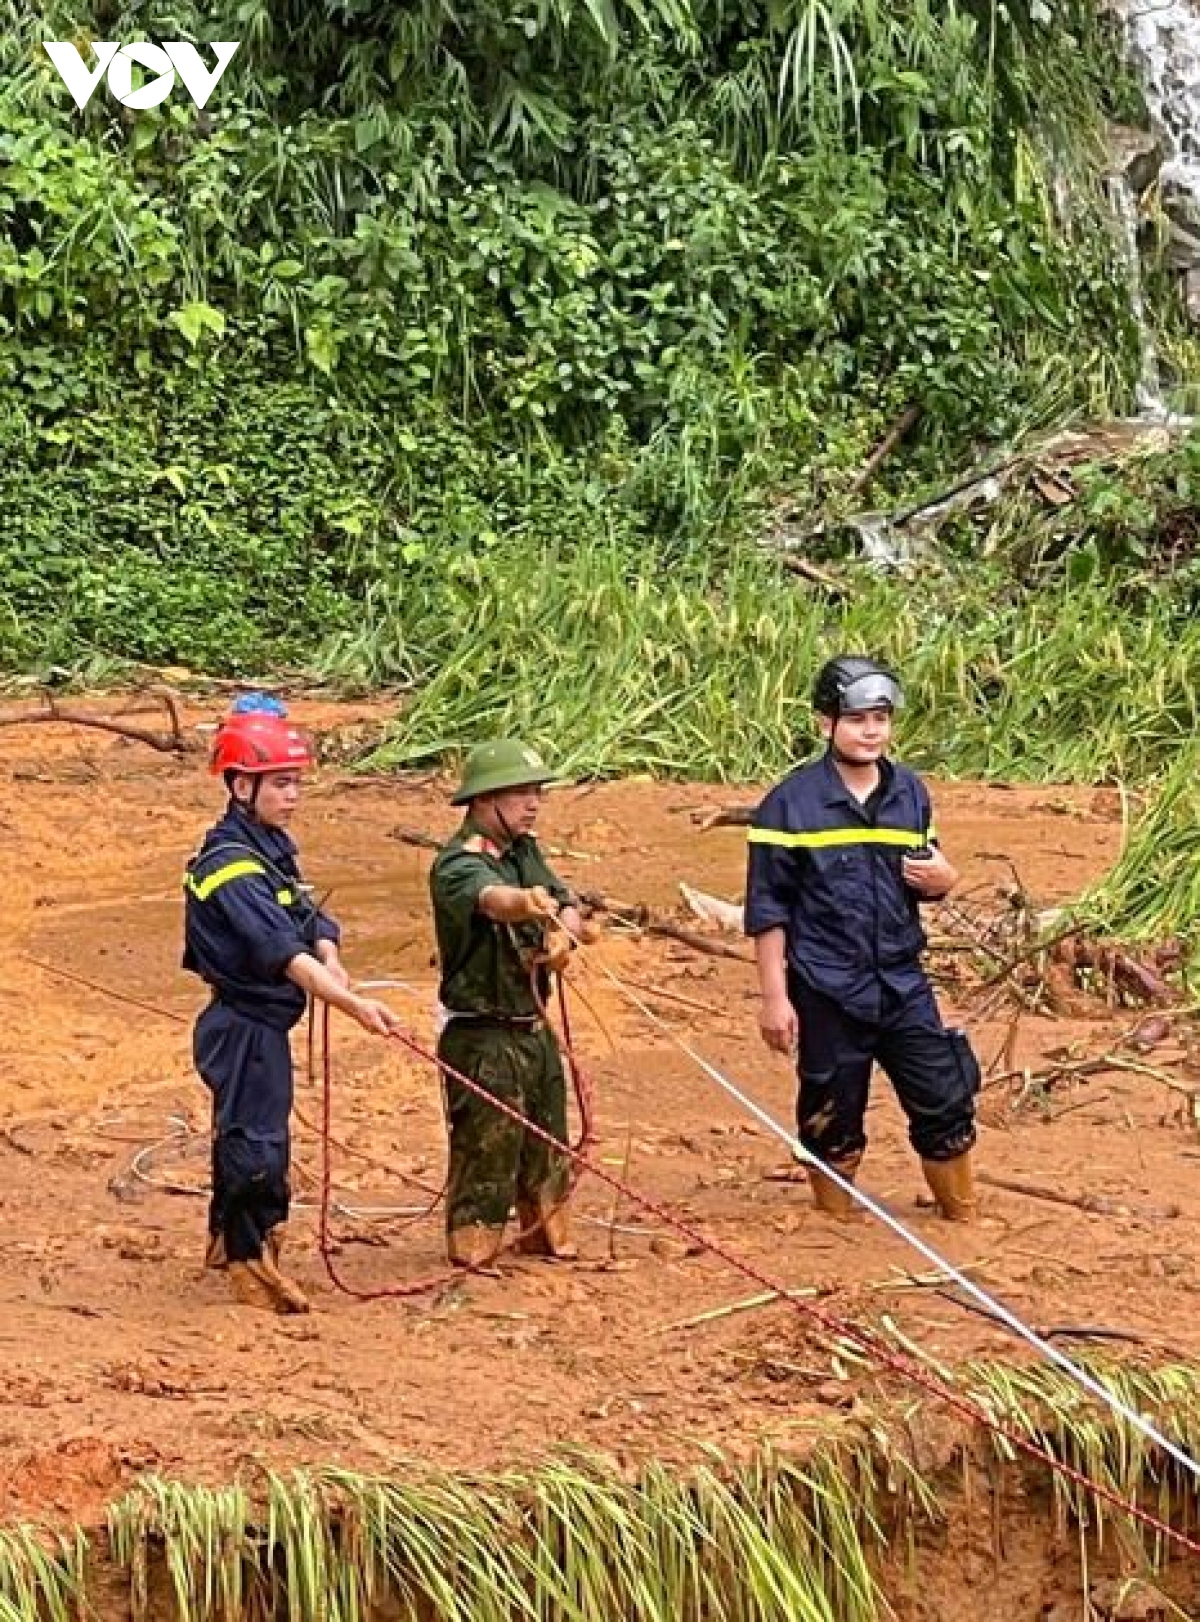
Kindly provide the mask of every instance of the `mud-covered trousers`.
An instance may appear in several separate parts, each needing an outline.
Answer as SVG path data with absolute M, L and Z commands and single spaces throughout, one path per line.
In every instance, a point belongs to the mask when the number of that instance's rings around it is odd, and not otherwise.
M 289 1125 L 293 1094 L 293 1069 L 288 1034 L 216 1000 L 199 1017 L 194 1032 L 194 1061 L 213 1098 L 212 1195 L 209 1210 L 209 1234 L 223 1234 L 227 1258 L 232 1262 L 260 1259 L 269 1230 L 287 1220 L 289 1205 Z
M 883 984 L 877 1018 L 865 1021 L 847 1012 L 841 1003 L 805 985 L 791 973 L 788 993 L 800 1020 L 797 1120 L 801 1144 L 827 1163 L 839 1164 L 859 1155 L 866 1146 L 865 1120 L 872 1067 L 876 1061 L 888 1076 L 907 1119 L 911 1145 L 923 1159 L 950 1160 L 970 1149 L 975 1141 L 975 1098 L 980 1082 L 979 1065 L 964 1033 L 944 1027 L 932 991 L 922 975 L 904 992 Z
M 451 1231 L 472 1224 L 502 1228 L 514 1206 L 554 1203 L 566 1192 L 569 1163 L 551 1147 L 444 1072 L 450 1145 L 446 1228 Z M 443 1031 L 438 1048 L 439 1059 L 500 1098 L 563 1143 L 567 1139 L 566 1088 L 562 1059 L 553 1032 L 544 1025 L 524 1027 L 453 1018 Z

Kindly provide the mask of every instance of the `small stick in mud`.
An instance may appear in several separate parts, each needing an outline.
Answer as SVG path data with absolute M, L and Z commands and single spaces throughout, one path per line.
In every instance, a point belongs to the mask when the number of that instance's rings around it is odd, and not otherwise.
M 751 826 L 755 812 L 755 806 L 727 806 L 716 809 L 692 812 L 692 821 L 700 831 L 707 831 L 715 827 L 728 826 Z
M 831 1293 L 830 1288 L 813 1286 L 784 1291 L 767 1291 L 717 1307 L 681 1320 L 677 1320 L 655 1327 L 648 1332 L 652 1335 L 659 1335 L 678 1330 L 689 1329 L 788 1299 L 812 1298 Z
M 976 1175 L 979 1182 L 1013 1193 L 1058 1204 L 1073 1206 L 1090 1214 L 1135 1217 L 1155 1221 L 1173 1219 L 1182 1215 L 1178 1205 L 1148 1206 L 1114 1199 L 1107 1196 L 1094 1194 L 1074 1195 L 1040 1185 L 1003 1177 L 981 1170 Z
M 692 949 L 710 955 L 754 963 L 754 952 L 725 941 L 704 936 L 676 925 L 664 922 L 651 922 L 645 927 L 648 934 L 674 940 Z

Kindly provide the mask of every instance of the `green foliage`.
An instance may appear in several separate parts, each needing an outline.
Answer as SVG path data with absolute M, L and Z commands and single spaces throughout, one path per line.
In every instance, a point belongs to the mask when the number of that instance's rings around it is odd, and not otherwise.
M 1071 918 L 1088 934 L 1134 944 L 1159 946 L 1178 943 L 1186 982 L 1193 996 L 1200 992 L 1200 951 L 1196 928 L 1200 915 L 1200 751 L 1193 735 L 1182 741 L 1176 757 L 1153 788 L 1149 801 L 1138 815 L 1129 817 L 1124 847 L 1116 865 L 1071 908 Z
M 55 0 L 38 16 L 9 3 L 0 42 L 0 661 L 14 667 L 108 653 L 229 671 L 304 660 L 329 631 L 359 625 L 363 602 L 410 591 L 409 568 L 530 546 L 646 548 L 675 561 L 722 558 L 782 491 L 800 511 L 835 507 L 870 446 L 911 402 L 923 406 L 921 425 L 885 470 L 901 487 L 977 447 L 1078 410 L 1126 406 L 1139 358 L 1095 179 L 1101 117 L 1126 90 L 1107 24 L 1082 0 L 1058 8 L 1053 28 L 978 0 L 749 0 L 446 0 L 124 5 Z M 178 89 L 159 109 L 131 115 L 99 88 L 84 113 L 74 108 L 39 42 L 103 37 L 237 39 L 243 44 L 203 113 Z
M 764 557 L 743 554 L 716 568 L 649 550 L 632 566 L 619 538 L 559 551 L 534 539 L 483 559 L 467 553 L 428 559 L 394 585 L 375 584 L 362 623 L 332 638 L 316 668 L 322 674 L 406 680 L 416 691 L 375 765 L 410 766 L 494 733 L 516 732 L 542 747 L 569 773 L 611 775 L 646 770 L 673 777 L 757 781 L 784 771 L 817 745 L 808 698 L 813 672 L 830 652 L 850 648 L 886 656 L 903 672 L 908 699 L 898 727 L 898 749 L 913 764 L 948 774 L 1031 780 L 1143 780 L 1161 771 L 1200 726 L 1200 700 L 1193 674 L 1200 664 L 1200 623 L 1166 591 L 1148 593 L 1135 614 L 1126 611 L 1122 586 L 1100 577 L 1081 582 L 1065 575 L 1028 595 L 998 568 L 930 569 L 904 581 L 850 573 L 848 596 L 837 604 L 800 586 Z

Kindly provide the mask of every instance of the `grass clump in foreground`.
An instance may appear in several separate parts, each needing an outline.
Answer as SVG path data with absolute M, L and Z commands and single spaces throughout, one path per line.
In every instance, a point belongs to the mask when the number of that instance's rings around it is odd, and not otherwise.
M 883 1562 L 906 1548 L 912 1576 L 922 1538 L 935 1550 L 954 1493 L 1002 1493 L 1007 1481 L 1025 1519 L 1046 1514 L 1048 1533 L 1075 1529 L 1094 1557 L 1108 1541 L 1129 1565 L 1158 1570 L 1171 1551 L 1081 1488 L 1056 1476 L 1048 1510 L 1046 1473 L 1033 1464 L 1013 1473 L 1013 1444 L 981 1429 L 945 1447 L 937 1470 L 924 1475 L 915 1459 L 930 1450 L 927 1414 L 911 1408 L 815 1433 L 803 1459 L 766 1453 L 738 1466 L 713 1453 L 703 1467 L 680 1474 L 651 1463 L 630 1480 L 598 1461 L 552 1462 L 530 1471 L 468 1478 L 416 1468 L 402 1479 L 359 1476 L 337 1469 L 266 1475 L 260 1487 L 210 1489 L 147 1478 L 111 1507 L 107 1535 L 45 1541 L 27 1527 L 0 1536 L 0 1617 L 67 1622 L 96 1602 L 98 1569 L 127 1580 L 132 1622 L 366 1621 L 369 1617 L 442 1622 L 588 1622 L 625 1617 L 654 1622 L 868 1622 L 889 1615 Z M 1096 1480 L 1187 1530 L 1197 1527 L 1196 1489 L 1124 1425 L 1107 1417 L 1056 1370 L 985 1365 L 965 1369 L 962 1387 L 1000 1419 Z M 1200 1449 L 1200 1371 L 1186 1365 L 1138 1370 L 1108 1366 L 1104 1375 L 1125 1401 L 1154 1416 L 1193 1457 Z M 932 1558 L 952 1557 L 953 1540 Z

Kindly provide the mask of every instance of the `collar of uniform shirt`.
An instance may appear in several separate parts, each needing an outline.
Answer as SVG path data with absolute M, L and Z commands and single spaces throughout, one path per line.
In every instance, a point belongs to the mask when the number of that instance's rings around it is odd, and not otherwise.
M 895 781 L 895 768 L 893 762 L 886 758 L 878 760 L 880 775 L 878 784 L 865 801 L 860 801 L 851 793 L 838 772 L 831 753 L 827 751 L 822 760 L 826 778 L 823 800 L 828 805 L 847 804 L 857 812 L 873 817 Z

